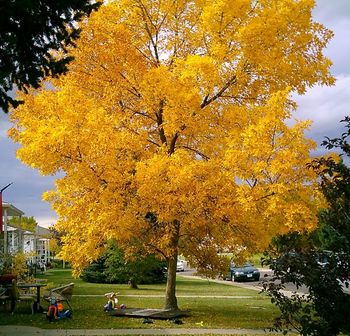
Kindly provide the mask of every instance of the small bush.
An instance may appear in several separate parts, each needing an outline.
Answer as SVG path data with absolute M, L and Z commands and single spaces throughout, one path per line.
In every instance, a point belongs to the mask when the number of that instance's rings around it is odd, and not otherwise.
M 129 283 L 136 284 L 141 284 L 162 283 L 166 281 L 165 262 L 159 260 L 152 255 L 141 258 L 141 257 L 131 261 L 126 261 L 124 255 L 123 251 L 114 244 L 112 244 L 103 256 L 89 265 L 81 274 L 81 278 L 85 281 L 95 283 L 104 283 L 125 284 Z

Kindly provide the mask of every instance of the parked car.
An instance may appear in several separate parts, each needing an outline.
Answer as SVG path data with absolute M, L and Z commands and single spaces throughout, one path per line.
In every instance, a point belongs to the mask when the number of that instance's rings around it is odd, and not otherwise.
M 176 271 L 179 272 L 184 272 L 185 270 L 185 265 L 184 261 L 180 260 L 177 261 L 177 266 Z
M 250 263 L 245 263 L 244 265 L 240 266 L 234 265 L 236 264 L 231 264 L 228 276 L 226 276 L 226 280 L 230 280 L 238 282 L 241 281 L 259 281 L 260 279 L 260 271 Z
M 350 281 L 350 260 L 349 255 L 345 254 L 346 253 L 334 252 L 326 250 L 321 253 L 319 261 L 318 259 L 318 263 L 322 268 L 326 269 L 330 268 L 335 269 L 338 273 L 340 282 L 341 281 Z

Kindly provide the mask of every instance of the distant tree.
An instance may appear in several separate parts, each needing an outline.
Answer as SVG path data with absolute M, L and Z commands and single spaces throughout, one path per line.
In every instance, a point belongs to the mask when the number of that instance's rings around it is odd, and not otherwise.
M 10 224 L 14 224 L 19 226 L 23 229 L 29 231 L 34 231 L 36 227 L 38 224 L 34 217 L 32 216 L 30 217 L 22 216 L 20 220 L 19 217 L 12 217 L 9 221 Z
M 50 233 L 50 238 L 51 236 L 50 243 L 50 250 L 55 254 L 53 255 L 58 255 L 62 248 L 62 237 L 63 233 L 56 230 L 54 226 L 50 226 L 52 227 L 49 227 Z
M 333 155 L 316 159 L 309 166 L 316 171 L 320 178 L 320 187 L 329 206 L 319 211 L 319 226 L 313 233 L 293 233 L 276 237 L 273 241 L 263 263 L 270 265 L 274 272 L 274 277 L 272 281 L 264 285 L 266 291 L 276 305 L 280 308 L 281 314 L 275 321 L 274 329 L 281 330 L 291 327 L 296 328 L 302 335 L 329 336 L 350 333 L 350 295 L 344 293 L 342 286 L 349 288 L 350 274 L 350 168 Z M 350 134 L 350 118 L 346 117 L 342 122 L 346 123 L 347 131 L 342 134 L 340 138 L 327 139 L 321 144 L 328 149 L 337 149 L 342 151 L 341 157 L 345 156 L 350 159 L 350 147 L 348 141 Z M 296 294 L 289 298 L 281 292 L 286 283 L 292 283 L 298 287 L 305 286 L 310 290 L 308 295 Z
M 162 283 L 166 281 L 166 270 L 165 272 L 166 263 L 157 259 L 152 255 L 139 255 L 130 260 L 126 260 L 124 253 L 121 249 L 117 247 L 115 243 L 111 243 L 107 251 L 99 258 L 84 269 L 81 275 L 81 278 L 86 281 L 96 283 L 119 283 L 124 284 L 128 283 L 133 287 L 137 287 L 137 284 Z
M 66 72 L 68 63 L 73 59 L 67 55 L 67 47 L 74 45 L 74 41 L 78 38 L 80 32 L 77 23 L 99 6 L 98 2 L 87 0 L 57 0 L 53 1 L 47 0 L 0 0 L 0 11 L 1 15 L 0 26 L 0 107 L 7 113 L 9 106 L 17 107 L 20 102 L 12 98 L 9 94 L 14 85 L 20 90 L 26 91 L 29 86 L 37 88 L 41 80 L 48 75 L 57 75 Z

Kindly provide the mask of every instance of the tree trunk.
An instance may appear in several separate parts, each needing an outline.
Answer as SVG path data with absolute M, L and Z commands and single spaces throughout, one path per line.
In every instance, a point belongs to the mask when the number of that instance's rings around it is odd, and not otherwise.
M 167 281 L 166 288 L 165 303 L 165 307 L 163 307 L 167 310 L 178 310 L 177 300 L 176 295 L 176 274 L 177 258 L 177 254 L 175 255 L 170 257 L 167 261 Z
M 131 289 L 138 289 L 137 283 L 136 283 L 135 279 L 132 278 L 128 280 L 130 281 L 128 282 L 130 290 Z
M 168 255 L 167 262 L 167 280 L 165 298 L 165 310 L 178 310 L 177 300 L 176 295 L 176 272 L 178 252 L 178 248 L 180 227 L 180 223 L 176 220 L 172 222 L 171 233 L 171 238 L 169 243 L 169 247 L 172 252 Z

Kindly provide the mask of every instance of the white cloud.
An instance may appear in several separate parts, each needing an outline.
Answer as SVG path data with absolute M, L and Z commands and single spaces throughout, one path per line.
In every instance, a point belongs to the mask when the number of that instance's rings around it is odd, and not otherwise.
M 306 95 L 293 97 L 298 102 L 298 108 L 294 116 L 298 119 L 305 120 L 307 119 L 312 121 L 312 125 L 306 136 L 313 139 L 317 142 L 318 147 L 315 153 L 320 154 L 326 151 L 318 145 L 327 137 L 338 137 L 344 130 L 344 125 L 340 122 L 345 116 L 350 114 L 349 108 L 350 104 L 350 63 L 348 60 L 348 56 L 350 48 L 350 0 L 338 0 L 334 1 L 324 0 L 317 0 L 313 14 L 314 20 L 321 23 L 334 32 L 334 36 L 324 53 L 333 63 L 331 70 L 332 73 L 337 79 L 335 86 L 329 87 L 316 86 L 308 89 Z
M 323 20 L 321 21 L 336 21 L 337 19 L 348 18 L 349 18 L 350 10 L 350 1 L 348 0 L 332 0 L 334 1 L 326 0 L 317 0 L 316 2 L 316 6 L 314 11 L 314 15 L 321 19 Z
M 331 87 L 324 87 L 316 86 L 308 90 L 308 92 L 303 96 L 295 97 L 299 106 L 296 113 L 293 115 L 298 119 L 309 119 L 313 121 L 311 128 L 307 135 L 308 136 L 314 138 L 318 143 L 326 136 L 332 137 L 339 136 L 342 131 L 343 125 L 339 123 L 344 117 L 349 114 L 350 98 L 350 76 L 344 77 L 342 76 L 337 79 L 336 85 Z
M 42 200 L 42 194 L 43 192 L 54 188 L 54 177 L 48 176 L 42 176 L 35 170 L 26 166 L 16 158 L 16 149 L 19 147 L 11 141 L 7 136 L 7 131 L 11 126 L 8 120 L 8 116 L 0 110 L 0 188 L 13 181 L 13 184 L 3 193 L 3 200 L 14 205 L 25 213 L 25 216 L 34 216 L 40 225 L 45 226 L 55 223 L 57 217 L 55 213 L 51 208 L 50 204 Z
M 37 217 L 35 218 L 38 224 L 42 227 L 48 228 L 54 225 L 55 224 L 57 219 L 53 217 Z
M 313 14 L 315 21 L 321 23 L 334 32 L 334 36 L 324 54 L 331 59 L 333 63 L 332 72 L 336 75 L 342 75 L 350 74 L 350 63 L 348 59 L 350 47 L 350 0 L 338 0 L 334 1 L 324 0 L 317 0 L 315 9 Z
M 333 27 L 330 28 L 334 31 L 334 36 L 325 52 L 325 55 L 332 60 L 333 64 L 331 71 L 336 75 L 343 75 L 350 74 L 349 52 L 350 48 L 350 19 L 346 20 L 340 20 L 334 23 Z

